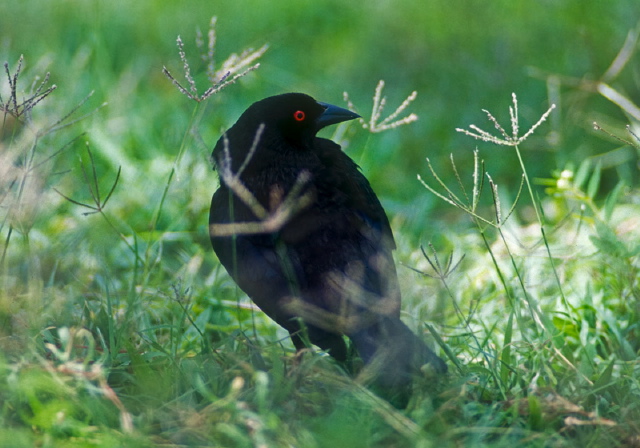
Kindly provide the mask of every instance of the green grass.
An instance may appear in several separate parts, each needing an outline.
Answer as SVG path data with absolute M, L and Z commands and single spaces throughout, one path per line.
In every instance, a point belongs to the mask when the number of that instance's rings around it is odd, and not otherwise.
M 31 97 L 33 79 L 52 73 L 39 95 L 54 83 L 58 87 L 37 103 L 2 115 L 0 138 L 0 446 L 301 446 L 305 447 L 434 446 L 637 446 L 639 404 L 640 194 L 638 187 L 638 140 L 624 129 L 633 112 L 596 92 L 601 80 L 632 101 L 639 91 L 636 74 L 640 61 L 632 44 L 619 73 L 607 71 L 638 17 L 636 1 L 588 2 L 566 0 L 542 6 L 501 1 L 452 9 L 446 1 L 397 5 L 373 1 L 366 8 L 339 2 L 299 2 L 285 9 L 263 7 L 261 2 L 166 4 L 159 2 L 46 2 L 34 1 L 1 4 L 0 53 L 13 83 L 20 53 L 25 56 L 18 80 L 17 103 Z M 397 241 L 405 321 L 447 359 L 451 375 L 437 383 L 419 378 L 407 410 L 398 410 L 380 399 L 325 356 L 309 353 L 297 358 L 285 332 L 258 312 L 227 276 L 210 249 L 206 214 L 216 181 L 206 158 L 220 133 L 254 100 L 287 90 L 304 91 L 338 105 L 344 90 L 366 118 L 378 79 L 385 79 L 388 102 L 383 118 L 415 89 L 419 95 L 401 116 L 417 112 L 418 122 L 380 133 L 370 133 L 353 123 L 337 130 L 346 150 L 361 166 L 388 209 Z M 182 84 L 182 65 L 174 41 L 180 33 L 201 95 L 209 85 L 194 40 L 196 26 L 206 32 L 210 16 L 218 15 L 218 65 L 231 53 L 270 44 L 260 68 L 199 104 L 180 94 L 161 70 L 165 65 Z M 511 136 L 508 109 L 511 91 L 518 95 L 521 136 L 553 102 L 558 106 L 532 136 L 514 147 L 478 142 L 454 130 L 474 124 L 502 137 L 480 109 L 488 109 Z M 9 79 L 1 76 L 2 104 L 12 106 Z M 624 142 L 591 127 L 594 120 Z

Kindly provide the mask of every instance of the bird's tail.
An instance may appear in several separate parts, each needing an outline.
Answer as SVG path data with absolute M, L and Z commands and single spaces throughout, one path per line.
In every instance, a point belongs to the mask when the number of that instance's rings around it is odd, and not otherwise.
M 405 388 L 410 384 L 414 375 L 419 374 L 421 366 L 428 363 L 436 373 L 443 374 L 447 372 L 447 364 L 439 357 L 399 319 L 388 317 L 381 319 L 378 323 L 350 336 L 360 356 L 373 376 L 373 382 L 380 387 L 387 388 L 391 391 Z

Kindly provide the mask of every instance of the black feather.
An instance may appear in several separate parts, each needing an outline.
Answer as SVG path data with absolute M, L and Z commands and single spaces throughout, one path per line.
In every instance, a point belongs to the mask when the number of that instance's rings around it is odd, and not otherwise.
M 298 193 L 311 201 L 279 228 L 247 232 L 241 227 L 243 223 L 258 223 L 262 220 L 232 190 L 221 175 L 221 185 L 212 198 L 210 218 L 213 248 L 221 262 L 240 288 L 268 315 L 292 334 L 292 339 L 298 350 L 305 347 L 299 333 L 301 319 L 304 323 L 309 340 L 343 362 L 348 352 L 342 335 L 350 337 L 365 364 L 377 365 L 374 375 L 376 383 L 393 391 L 405 386 L 422 364 L 430 363 L 437 372 L 447 372 L 446 364 L 400 321 L 400 294 L 395 266 L 392 255 L 395 245 L 389 221 L 374 191 L 355 163 L 332 141 L 316 137 L 317 131 L 326 125 L 357 118 L 355 113 L 319 102 L 304 94 L 286 94 L 264 99 L 250 106 L 217 143 L 213 151 L 213 158 L 219 171 L 227 169 L 228 177 L 240 172 L 240 181 L 264 209 L 273 213 L 292 190 L 301 173 L 307 173 L 308 181 Z M 217 236 L 216 226 L 239 222 L 235 235 Z M 256 133 L 260 138 L 255 146 Z

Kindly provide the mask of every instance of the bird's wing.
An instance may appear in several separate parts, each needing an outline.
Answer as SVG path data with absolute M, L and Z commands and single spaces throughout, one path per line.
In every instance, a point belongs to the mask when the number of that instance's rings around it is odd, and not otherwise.
M 324 167 L 324 171 L 319 177 L 325 179 L 328 185 L 344 195 L 342 199 L 347 207 L 355 212 L 372 229 L 379 232 L 383 244 L 391 251 L 396 248 L 388 218 L 379 200 L 366 177 L 362 173 L 358 165 L 342 151 L 339 145 L 330 140 L 317 138 L 315 147 Z
M 291 316 L 284 308 L 282 301 L 294 295 L 304 286 L 300 284 L 304 277 L 297 260 L 287 257 L 288 265 L 284 265 L 277 248 L 277 239 L 274 234 L 261 233 L 257 234 L 248 234 L 240 232 L 233 236 L 216 236 L 211 232 L 211 240 L 213 248 L 223 266 L 242 290 L 268 315 L 290 331 L 298 329 L 287 324 Z M 256 222 L 255 216 L 227 187 L 221 186 L 213 196 L 209 220 L 210 230 L 221 224 Z
M 317 138 L 315 149 L 321 160 L 320 169 L 313 173 L 313 186 L 316 192 L 316 202 L 289 222 L 280 234 L 289 252 L 298 261 L 307 281 L 309 294 L 304 300 L 335 313 L 339 312 L 348 316 L 365 316 L 367 310 L 386 315 L 398 316 L 400 307 L 400 295 L 395 267 L 392 254 L 395 245 L 387 216 L 369 183 L 353 161 L 332 141 Z
M 293 315 L 303 316 L 307 320 L 322 327 L 322 321 L 330 318 L 323 313 L 351 317 L 380 314 L 399 316 L 400 294 L 392 253 L 395 245 L 387 216 L 369 183 L 353 161 L 334 142 L 316 138 L 316 150 L 321 163 L 313 169 L 310 191 L 314 191 L 315 201 L 296 215 L 277 232 L 266 234 L 239 234 L 234 237 L 212 237 L 212 244 L 221 262 L 243 291 L 248 294 L 261 309 L 282 325 Z M 257 221 L 252 212 L 223 185 L 213 196 L 211 209 L 210 224 Z M 299 299 L 298 304 L 309 309 L 288 309 L 282 304 L 292 297 Z M 336 329 L 337 323 L 331 322 L 327 329 Z

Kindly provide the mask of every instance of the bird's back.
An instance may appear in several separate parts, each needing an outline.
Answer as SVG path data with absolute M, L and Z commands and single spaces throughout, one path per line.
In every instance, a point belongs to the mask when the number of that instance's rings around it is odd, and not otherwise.
M 256 177 L 244 176 L 245 184 L 266 209 L 272 208 L 273 189 L 283 189 L 277 194 L 286 196 L 299 172 L 309 170 L 310 179 L 306 189 L 313 199 L 312 203 L 295 215 L 278 231 L 267 233 L 239 234 L 232 238 L 212 238 L 214 248 L 221 261 L 243 290 L 268 314 L 283 314 L 269 311 L 280 298 L 297 296 L 307 306 L 316 307 L 335 314 L 353 318 L 369 311 L 393 315 L 399 315 L 400 298 L 392 252 L 395 246 L 387 217 L 369 183 L 351 159 L 334 143 L 328 140 L 315 138 L 315 156 L 296 168 L 289 159 L 284 168 L 281 163 L 277 170 L 263 170 Z M 236 195 L 223 185 L 215 194 L 212 201 L 210 224 L 257 221 L 256 217 Z

